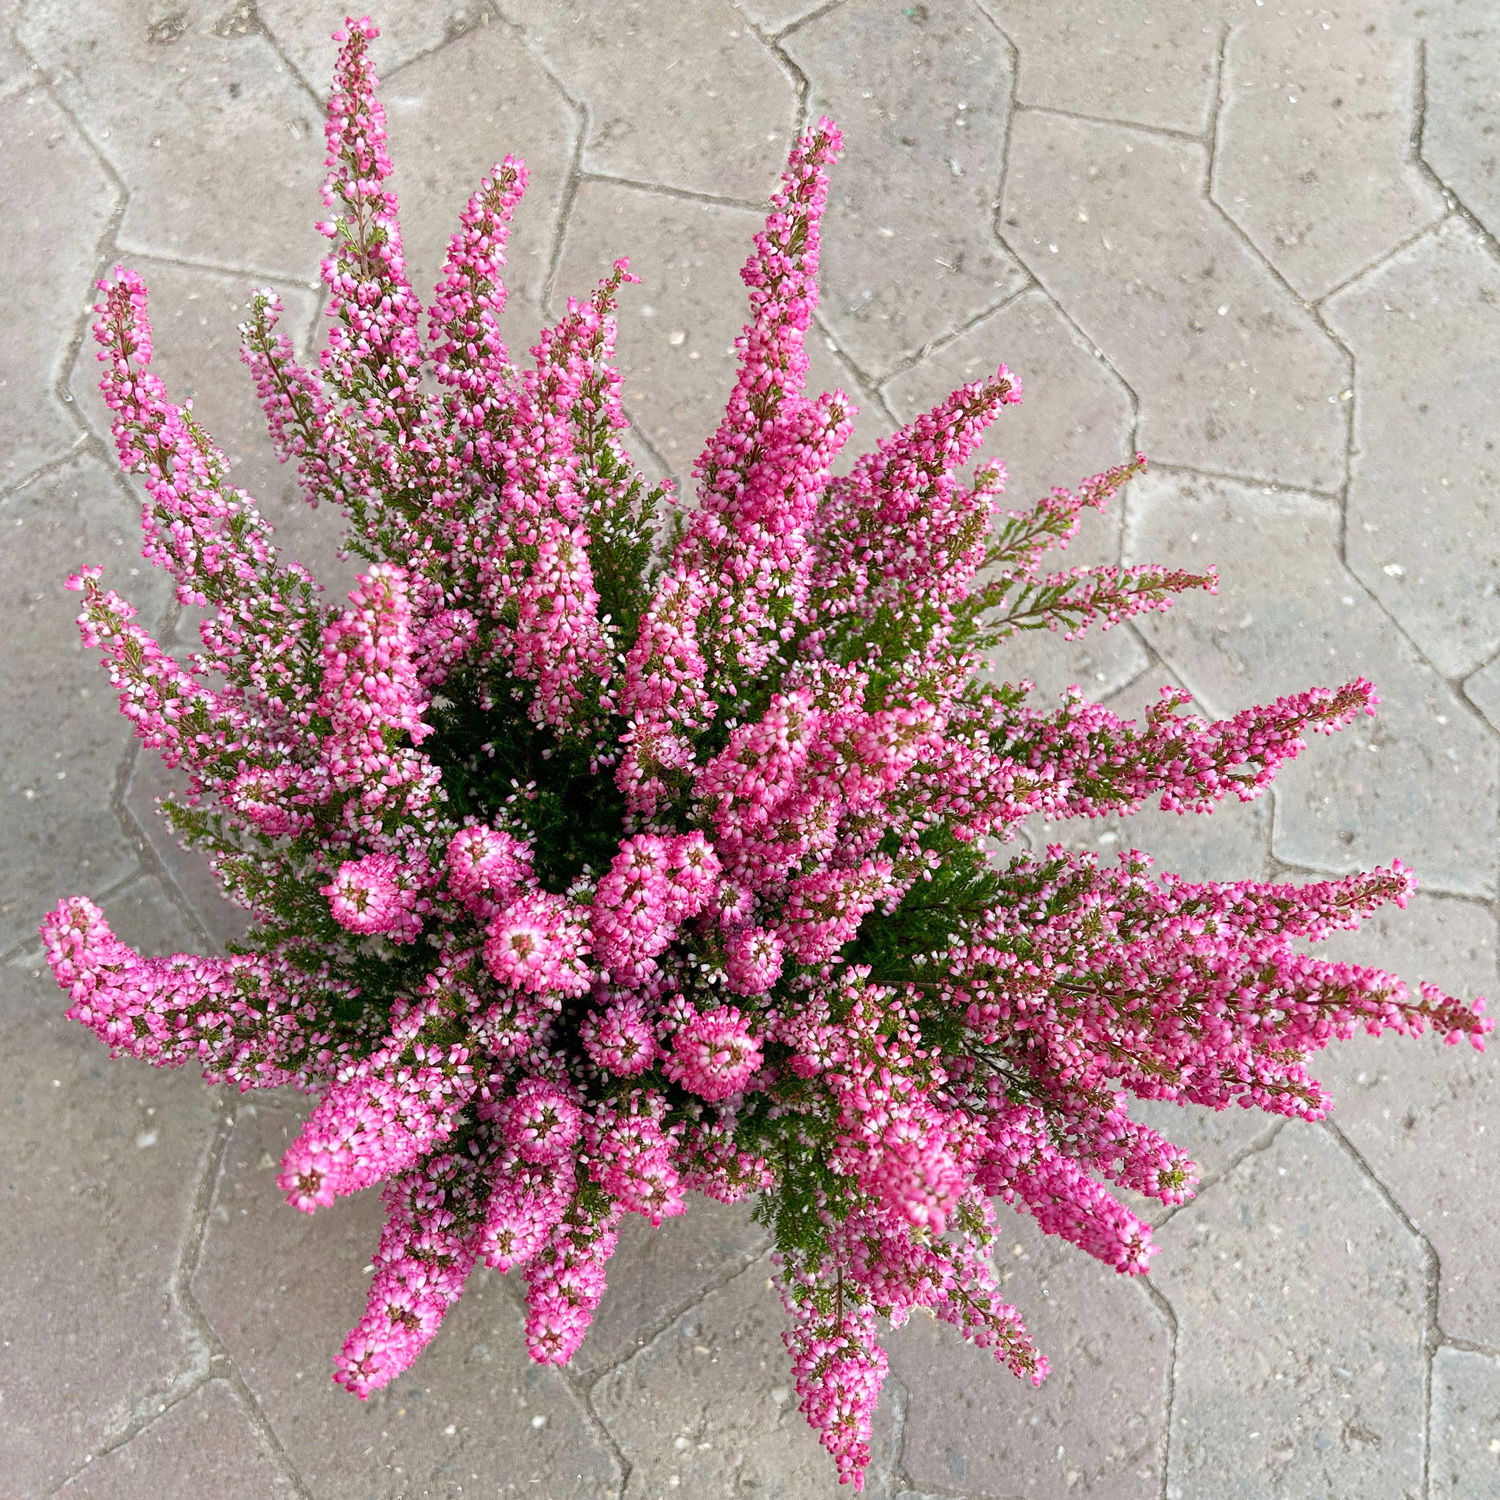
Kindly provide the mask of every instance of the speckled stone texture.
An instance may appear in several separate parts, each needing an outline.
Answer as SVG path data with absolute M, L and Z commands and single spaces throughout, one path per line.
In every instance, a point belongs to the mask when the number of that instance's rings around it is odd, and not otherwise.
M 634 446 L 649 471 L 685 481 L 728 387 L 744 295 L 736 275 L 795 128 L 826 109 L 849 137 L 832 188 L 812 378 L 858 402 L 857 449 L 1004 360 L 1027 386 L 984 450 L 1008 461 L 1018 504 L 1145 448 L 1153 472 L 1081 533 L 1068 560 L 1218 564 L 1222 588 L 1105 635 L 1018 640 L 1000 661 L 1050 696 L 1071 683 L 1136 714 L 1170 681 L 1212 713 L 1364 672 L 1385 699 L 1379 718 L 1311 746 L 1265 801 L 1194 820 L 1159 814 L 1026 830 L 1105 855 L 1135 845 L 1194 878 L 1312 878 L 1403 857 L 1423 892 L 1332 951 L 1471 993 L 1495 988 L 1500 836 L 1500 12 L 1490 0 L 923 0 L 386 0 L 378 49 L 414 271 L 425 286 L 473 180 L 509 150 L 533 169 L 512 247 L 514 347 L 625 254 L 644 281 L 623 296 L 620 353 Z M 592 1340 L 565 1373 L 526 1361 L 516 1287 L 484 1273 L 414 1371 L 364 1405 L 331 1386 L 328 1360 L 357 1311 L 379 1217 L 372 1195 L 305 1219 L 279 1202 L 273 1165 L 308 1104 L 292 1095 L 230 1099 L 189 1076 L 116 1061 L 66 1019 L 37 947 L 36 922 L 60 894 L 87 893 L 145 951 L 215 950 L 238 925 L 153 813 L 173 777 L 137 750 L 98 666 L 79 649 L 64 574 L 97 560 L 173 649 L 191 649 L 196 625 L 136 554 L 136 492 L 115 473 L 86 325 L 93 278 L 126 259 L 152 287 L 160 368 L 215 434 L 293 548 L 342 589 L 329 515 L 306 511 L 270 453 L 235 348 L 249 289 L 274 282 L 299 344 L 318 335 L 321 111 L 341 8 L 317 0 L 0 0 L 0 269 L 0 591 L 10 648 L 0 656 L 0 1020 L 5 1058 L 0 1233 L 0 1498 L 438 1500 L 467 1496 L 816 1500 L 839 1492 L 790 1392 L 764 1232 L 745 1210 L 700 1203 L 658 1232 L 629 1224 Z M 921 1317 L 894 1333 L 868 1493 L 891 1500 L 1479 1500 L 1500 1495 L 1499 1077 L 1491 1057 L 1387 1037 L 1330 1051 L 1321 1070 L 1337 1102 L 1328 1125 L 1142 1107 L 1202 1163 L 1197 1199 L 1153 1214 L 1162 1245 L 1149 1281 L 1126 1281 L 1007 1216 L 996 1264 L 1056 1370 L 1033 1392 Z

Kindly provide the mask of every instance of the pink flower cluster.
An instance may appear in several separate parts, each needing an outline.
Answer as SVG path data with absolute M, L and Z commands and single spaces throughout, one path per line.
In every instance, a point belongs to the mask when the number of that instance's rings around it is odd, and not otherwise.
M 1156 803 L 1183 813 L 1260 795 L 1280 765 L 1377 702 L 1363 679 L 1206 722 L 1173 687 L 1136 724 L 1072 692 L 1049 708 L 994 678 L 987 653 L 1015 629 L 1107 626 L 1215 579 L 1161 568 L 1040 570 L 1041 556 L 1144 465 L 1139 458 L 1006 513 L 1000 465 L 962 477 L 990 422 L 1022 395 L 1007 368 L 962 388 L 835 475 L 854 411 L 846 395 L 803 392 L 828 173 L 841 141 L 827 119 L 801 137 L 744 272 L 751 311 L 725 416 L 695 466 L 695 508 L 648 484 L 625 451 L 612 307 L 629 277 L 623 261 L 516 362 L 500 335 L 506 234 L 528 179 L 519 161 L 500 162 L 465 208 L 426 318 L 407 277 L 366 20 L 344 31 L 328 127 L 329 340 L 314 369 L 298 363 L 270 292 L 256 293 L 244 353 L 282 459 L 296 465 L 308 502 L 337 506 L 367 567 L 345 608 L 325 605 L 194 419 L 154 375 L 144 285 L 126 269 L 104 286 L 96 332 L 121 463 L 145 483 L 145 550 L 208 615 L 201 653 L 174 660 L 91 566 L 74 573 L 85 643 L 98 649 L 136 733 L 186 779 L 163 811 L 253 920 L 229 957 L 143 957 L 118 940 L 86 897 L 64 900 L 42 925 L 48 958 L 77 1018 L 114 1051 L 252 1088 L 294 1083 L 319 1097 L 278 1178 L 289 1203 L 306 1212 L 379 1184 L 387 1210 L 365 1313 L 335 1361 L 335 1380 L 363 1398 L 412 1364 L 479 1263 L 524 1275 L 532 1357 L 566 1362 L 587 1332 L 625 1213 L 659 1224 L 700 1192 L 731 1203 L 753 1193 L 775 1233 L 798 1399 L 847 1481 L 861 1487 L 885 1364 L 878 1331 L 924 1307 L 1026 1380 L 1047 1373 L 1016 1309 L 1001 1299 L 989 1247 L 1012 1210 L 1125 1274 L 1147 1268 L 1150 1228 L 1114 1190 L 1181 1202 L 1196 1171 L 1183 1152 L 1129 1114 L 1132 1098 L 1319 1117 L 1328 1101 L 1305 1067 L 1313 1052 L 1359 1028 L 1483 1040 L 1483 1009 L 1370 968 L 1311 957 L 1305 946 L 1411 891 L 1403 866 L 1305 885 L 1185 882 L 1130 851 L 1111 868 L 1060 847 L 1006 862 L 985 850 L 1030 817 L 1091 818 Z

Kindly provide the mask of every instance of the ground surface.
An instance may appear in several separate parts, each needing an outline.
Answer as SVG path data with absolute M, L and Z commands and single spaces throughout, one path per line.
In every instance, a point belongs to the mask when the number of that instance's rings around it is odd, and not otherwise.
M 625 297 L 621 355 L 642 458 L 682 476 L 727 390 L 744 252 L 798 121 L 827 110 L 850 142 L 833 188 L 815 374 L 861 401 L 860 444 L 1002 359 L 1024 376 L 1028 400 L 994 432 L 1022 500 L 1146 448 L 1154 470 L 1076 549 L 1081 558 L 1218 562 L 1224 586 L 1132 631 L 1015 648 L 1012 672 L 1137 707 L 1175 681 L 1213 713 L 1365 673 L 1386 699 L 1380 719 L 1314 745 L 1265 802 L 1188 823 L 1161 816 L 1036 834 L 1155 851 L 1169 868 L 1220 876 L 1340 872 L 1401 856 L 1421 873 L 1423 895 L 1339 950 L 1468 993 L 1494 988 L 1500 770 L 1500 11 L 1491 0 L 1426 4 L 1071 0 L 629 0 L 468 5 L 387 0 L 379 53 L 419 288 L 471 184 L 507 149 L 529 159 L 534 184 L 515 243 L 513 346 L 622 253 L 645 280 Z M 134 497 L 114 472 L 84 329 L 92 279 L 124 258 L 152 287 L 160 362 L 311 560 L 330 548 L 267 453 L 234 343 L 247 287 L 275 282 L 304 334 L 318 321 L 320 102 L 339 13 L 319 0 L 4 0 L 0 5 L 0 260 L 7 303 L 0 340 L 0 603 L 11 634 L 0 660 L 0 942 L 5 1066 L 0 1277 L 0 1496 L 157 1497 L 828 1496 L 835 1486 L 789 1395 L 762 1235 L 744 1214 L 703 1204 L 659 1232 L 626 1234 L 600 1323 L 571 1373 L 526 1364 L 514 1290 L 484 1274 L 416 1370 L 363 1407 L 329 1385 L 328 1359 L 357 1313 L 379 1205 L 355 1200 L 308 1219 L 279 1204 L 272 1167 L 305 1106 L 283 1097 L 235 1102 L 188 1077 L 107 1059 L 42 972 L 34 929 L 60 895 L 87 892 L 147 952 L 214 949 L 234 922 L 153 817 L 158 770 L 137 752 L 97 665 L 79 650 L 63 575 L 95 560 L 175 642 L 188 636 L 135 550 Z M 1500 1495 L 1500 1300 L 1493 1190 L 1500 1166 L 1500 1057 L 1391 1040 L 1345 1046 L 1322 1068 L 1341 1104 L 1330 1125 L 1279 1124 L 1257 1115 L 1169 1120 L 1203 1163 L 1203 1191 L 1163 1221 L 1150 1282 L 1128 1282 L 1017 1224 L 1003 1245 L 1004 1276 L 1058 1373 L 1036 1394 L 919 1320 L 897 1333 L 869 1491 L 883 1497 L 1458 1500 Z

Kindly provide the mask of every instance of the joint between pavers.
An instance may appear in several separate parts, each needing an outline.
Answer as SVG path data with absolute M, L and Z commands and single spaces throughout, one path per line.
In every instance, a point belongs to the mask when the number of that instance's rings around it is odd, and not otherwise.
M 708 1297 L 723 1290 L 762 1259 L 772 1246 L 771 1236 L 765 1233 L 759 1246 L 752 1252 L 740 1255 L 725 1271 L 704 1286 L 699 1293 L 652 1324 L 643 1325 L 646 1331 L 644 1337 L 623 1356 L 599 1367 L 587 1380 L 589 1392 L 604 1378 L 622 1369 L 653 1348 L 678 1320 L 702 1304 Z
M 874 402 L 895 425 L 899 426 L 885 399 L 880 383 L 873 378 L 843 346 L 836 333 L 819 315 L 820 310 L 815 309 L 811 315 L 810 330 L 822 338 L 825 347 L 835 360 L 849 371 L 853 378 L 852 382 L 863 399 Z
M 205 1387 L 215 1377 L 206 1371 L 189 1385 L 162 1401 L 158 1408 L 142 1420 L 130 1423 L 105 1439 L 74 1469 L 68 1473 L 58 1485 L 46 1492 L 48 1499 L 61 1493 L 65 1488 L 97 1462 L 129 1444 L 145 1432 L 177 1405 Z
M 1206 468 L 1201 465 L 1151 459 L 1150 469 L 1170 474 L 1178 474 L 1260 488 L 1279 494 L 1308 495 L 1340 507 L 1343 499 L 1343 488 L 1333 489 L 1316 488 L 1265 475 Z
M 216 946 L 215 938 L 161 856 L 127 800 L 129 789 L 145 751 L 139 741 L 133 739 L 122 757 L 110 805 L 126 837 L 135 843 L 143 867 L 141 873 L 156 879 L 181 917 L 208 952 Z
M 1445 1334 L 1439 1329 L 1439 1349 L 1450 1348 L 1462 1352 L 1478 1354 L 1490 1358 L 1500 1358 L 1500 1346 L 1488 1344 Z
M 1043 289 L 1027 269 L 1025 284 L 929 340 L 913 352 L 909 353 L 877 380 L 868 376 L 873 389 L 882 392 L 887 385 L 965 335 L 987 318 L 1002 312 L 1022 297 Z M 851 357 L 847 357 L 851 365 L 856 364 Z
M 796 18 L 775 35 L 775 39 L 778 43 L 796 30 L 815 22 L 832 13 L 843 6 L 846 0 L 826 0 L 826 2 L 815 6 L 806 13 Z
M 1169 1334 L 1169 1345 L 1167 1363 L 1167 1386 L 1161 1447 L 1161 1482 L 1159 1500 L 1169 1500 L 1172 1450 L 1172 1422 L 1175 1406 L 1175 1390 L 1180 1332 L 1179 1321 L 1169 1299 L 1151 1280 L 1148 1273 L 1140 1278 L 1142 1286 L 1165 1318 Z
M 1375 1188 L 1386 1205 L 1422 1248 L 1426 1267 L 1425 1290 L 1426 1325 L 1423 1343 L 1422 1494 L 1430 1493 L 1432 1396 L 1434 1357 L 1442 1339 L 1439 1315 L 1441 1259 L 1434 1245 L 1418 1227 L 1363 1155 L 1335 1121 L 1326 1118 L 1318 1123 L 1324 1131 L 1344 1152 Z
M 1153 1234 L 1159 1233 L 1164 1227 L 1195 1207 L 1207 1192 L 1211 1191 L 1227 1178 L 1245 1161 L 1268 1150 L 1275 1142 L 1288 1123 L 1288 1117 L 1279 1117 L 1250 1142 L 1232 1155 L 1219 1170 L 1200 1179 L 1192 1197 L 1181 1204 L 1171 1206 L 1166 1214 L 1153 1225 Z
M 326 112 L 328 96 L 307 78 L 285 50 L 275 32 L 259 15 L 258 5 L 251 0 L 248 9 L 253 19 L 252 30 L 263 37 L 294 83 L 300 86 L 318 113 L 322 115 Z
M 0 488 L 0 505 L 17 496 L 33 483 L 58 470 L 89 451 L 89 440 L 93 435 L 86 427 L 75 436 L 69 448 L 64 452 L 46 460 L 9 484 Z
M 1138 393 L 1101 346 L 1083 329 L 1048 287 L 1027 258 L 1018 251 L 1004 230 L 1004 204 L 1009 175 L 1011 146 L 1014 137 L 1013 124 L 1017 108 L 1016 89 L 1020 75 L 1020 52 L 1013 39 L 1006 33 L 987 8 L 977 0 L 980 8 L 1009 50 L 1013 80 L 1005 118 L 1005 131 L 1000 172 L 991 224 L 992 238 L 1015 262 L 1067 326 L 1073 330 L 1095 357 L 1117 381 L 1126 394 L 1129 411 L 1129 440 L 1132 451 L 1140 451 L 1139 432 L 1141 417 L 1141 401 Z M 1016 295 L 1030 289 L 1023 286 Z
M 34 89 L 45 85 L 45 79 L 40 73 L 35 62 L 30 59 L 29 54 L 25 54 L 30 64 L 30 71 L 18 75 L 7 83 L 0 86 L 0 103 L 4 103 L 24 95 Z M 24 53 L 19 42 L 12 38 L 13 44 Z
M 92 436 L 92 428 L 80 411 L 69 385 L 69 379 L 89 331 L 93 313 L 92 296 L 96 283 L 103 279 L 114 260 L 113 252 L 118 250 L 116 238 L 130 200 L 129 189 L 113 163 L 94 140 L 41 65 L 18 40 L 16 45 L 41 71 L 48 97 L 92 155 L 115 192 L 115 200 L 106 217 L 94 246 L 94 275 L 91 279 L 85 307 L 78 315 L 72 332 L 65 342 L 51 387 L 53 396 L 65 409 L 82 434 Z
M 10 948 L 0 952 L 0 967 L 16 963 L 29 957 L 42 958 L 44 951 L 39 935 L 21 940 Z M 150 873 L 143 868 L 138 868 L 96 893 L 98 903 L 112 901 Z
M 915 1486 L 905 1465 L 905 1438 L 910 1409 L 910 1391 L 903 1380 L 887 1370 L 884 1388 L 890 1392 L 893 1417 L 891 1440 L 891 1460 L 885 1472 L 890 1500 L 901 1490 L 913 1491 Z
M 1452 219 L 1460 216 L 1454 207 L 1446 205 L 1444 211 L 1436 218 L 1416 230 L 1316 298 L 1308 300 L 1307 305 L 1321 318 L 1326 304 L 1410 249 L 1426 237 L 1440 230 Z
M 592 1393 L 602 1375 L 587 1382 L 565 1365 L 557 1367 L 564 1383 L 572 1393 L 584 1415 L 586 1422 L 593 1427 L 596 1436 L 610 1456 L 616 1467 L 617 1480 L 614 1500 L 623 1500 L 633 1469 L 633 1463 L 594 1406 Z
M 1000 227 L 1003 221 L 1001 207 L 997 206 L 994 218 L 993 232 L 996 240 L 1026 273 L 1032 285 L 1021 289 L 1017 296 L 1034 287 L 1042 294 L 1057 314 L 1082 341 L 1091 353 L 1110 373 L 1126 394 L 1129 411 L 1129 442 L 1132 452 L 1140 451 L 1140 428 L 1142 405 L 1138 392 L 1106 352 L 1075 319 L 1059 299 L 1036 273 L 1033 267 L 1016 249 Z M 1005 171 L 1008 176 L 1010 131 L 1007 132 Z M 1001 191 L 1003 204 L 1004 182 L 1002 178 Z
M 1226 23 L 1221 26 L 1214 58 L 1214 72 L 1205 133 L 1203 138 L 1206 149 L 1206 163 L 1203 188 L 1205 200 L 1214 201 L 1214 177 L 1216 173 L 1220 123 L 1223 106 L 1224 81 L 1227 70 L 1227 56 L 1231 27 Z
M 1206 142 L 1207 156 L 1202 199 L 1224 221 L 1270 277 L 1306 312 L 1324 337 L 1343 357 L 1347 373 L 1345 388 L 1353 393 L 1343 414 L 1342 478 L 1336 490 L 1341 510 L 1347 513 L 1347 495 L 1352 473 L 1354 445 L 1354 403 L 1357 398 L 1357 364 L 1352 349 L 1328 325 L 1319 308 L 1319 300 L 1303 296 L 1272 261 L 1219 198 L 1215 184 L 1220 123 L 1224 100 L 1224 85 L 1232 28 L 1226 24 L 1220 33 Z M 1346 522 L 1341 526 L 1340 555 L 1343 559 L 1343 533 Z
M 1452 210 L 1472 229 L 1492 256 L 1500 260 L 1500 243 L 1485 225 L 1425 156 L 1425 143 L 1427 100 L 1427 50 L 1425 37 L 1417 40 L 1417 61 L 1413 103 L 1413 164 L 1443 196 Z
M 305 278 L 175 253 L 141 250 L 120 252 L 136 261 L 149 261 L 176 268 L 194 271 L 204 271 L 230 278 L 244 278 L 253 281 L 255 287 L 267 286 L 267 278 L 273 278 L 278 286 L 316 293 L 324 288 L 321 278 Z
M 232 1096 L 223 1102 L 215 1133 L 205 1157 L 189 1224 L 172 1277 L 172 1294 L 207 1349 L 210 1377 L 224 1378 L 239 1399 L 250 1422 L 293 1487 L 298 1500 L 314 1500 L 314 1496 L 290 1456 L 197 1299 L 191 1285 L 202 1258 L 211 1208 L 220 1186 L 229 1142 L 239 1114 L 239 1101 Z
M 1080 123 L 1135 132 L 1156 137 L 1164 137 L 1178 142 L 1205 146 L 1208 142 L 1206 133 L 1193 132 L 1170 126 L 1147 124 L 1120 118 L 1095 116 L 1084 112 L 1059 106 L 1030 103 L 1017 99 L 1014 104 L 1014 111 L 1072 120 Z
M 236 1111 L 233 1100 L 222 1111 L 204 1155 L 193 1204 L 167 1286 L 171 1305 L 189 1331 L 188 1368 L 168 1377 L 136 1399 L 155 1405 L 148 1416 L 127 1421 L 107 1434 L 86 1459 L 49 1494 L 56 1494 L 93 1463 L 133 1441 L 170 1410 L 216 1378 L 215 1359 L 225 1356 L 220 1342 L 191 1295 L 188 1284 L 201 1244 L 208 1206 Z M 300 1500 L 313 1500 L 304 1487 Z
M 492 5 L 481 5 L 476 7 L 472 20 L 459 20 L 451 13 L 445 26 L 444 34 L 440 40 L 408 57 L 382 75 L 382 83 L 392 80 L 407 69 L 436 55 L 455 42 L 500 20 L 502 25 L 511 26 L 511 22 Z
M 560 72 L 541 47 L 535 44 L 523 26 L 506 15 L 498 6 L 488 5 L 484 11 L 509 30 L 521 48 L 537 65 L 572 114 L 574 121 L 574 134 L 549 249 L 546 268 L 539 291 L 539 300 L 544 313 L 551 315 L 557 275 L 563 257 L 567 231 L 582 175 L 583 150 L 591 121 L 588 105 L 568 88 Z
M 715 207 L 731 207 L 761 213 L 765 210 L 765 201 L 711 193 L 648 180 L 631 178 L 599 169 L 580 167 L 579 174 L 580 181 L 596 181 L 684 201 Z

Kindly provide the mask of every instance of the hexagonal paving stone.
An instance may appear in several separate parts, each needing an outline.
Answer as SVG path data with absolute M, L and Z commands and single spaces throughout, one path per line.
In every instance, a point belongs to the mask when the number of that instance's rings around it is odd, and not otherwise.
M 903 1445 L 903 1470 L 912 1483 L 987 1500 L 1056 1500 L 1080 1494 L 1106 1496 L 1113 1500 L 1156 1500 L 1161 1490 L 1171 1336 L 1166 1318 L 1144 1288 L 1039 1230 L 1033 1221 L 1002 1208 L 997 1256 L 1005 1295 L 1017 1308 L 1053 1371 L 1039 1390 L 1017 1380 L 988 1354 L 965 1344 L 950 1326 L 920 1313 L 885 1339 L 894 1371 L 911 1392 Z
M 1161 1230 L 1152 1279 L 1171 1304 L 1178 1322 L 1167 1495 L 1175 1500 L 1364 1495 L 1416 1500 L 1422 1487 L 1427 1255 L 1375 1185 L 1325 1131 L 1292 1121 L 1267 1150 L 1250 1156 Z
M 83 650 L 76 622 L 79 598 L 62 586 L 68 573 L 94 562 L 105 566 L 105 582 L 138 600 L 148 623 L 166 600 L 160 578 L 139 559 L 132 503 L 120 484 L 90 452 L 48 471 L 0 504 L 0 585 L 8 617 L 17 627 L 14 641 L 0 662 L 0 690 L 9 711 L 0 719 L 0 789 L 10 841 L 0 877 L 0 951 L 34 935 L 42 913 L 64 894 L 97 894 L 126 878 L 138 864 L 138 846 L 110 811 L 120 763 L 134 738 L 96 652 Z
M 1259 10 L 1247 7 L 1226 43 L 1223 104 L 1218 121 L 1213 187 L 1215 199 L 1302 296 L 1318 298 L 1447 211 L 1441 196 L 1414 161 L 1412 134 L 1417 50 L 1375 5 L 1340 11 L 1296 0 Z
M 1416 1040 L 1390 1035 L 1374 1039 L 1362 1034 L 1315 1057 L 1311 1071 L 1326 1083 L 1336 1103 L 1332 1117 L 1436 1251 L 1440 1268 L 1439 1322 L 1446 1336 L 1500 1347 L 1500 1288 L 1493 1273 L 1493 1206 L 1474 1184 L 1500 1177 L 1500 1071 L 1493 1050 L 1481 1054 L 1465 1043 L 1450 1049 L 1431 1036 Z M 1419 980 L 1430 980 L 1456 996 L 1497 995 L 1497 933 L 1494 915 L 1476 903 L 1417 894 L 1405 911 L 1390 908 L 1373 916 L 1359 934 L 1340 934 L 1316 948 L 1321 955 L 1386 969 L 1400 975 L 1414 992 Z
M 217 1500 L 255 1500 L 293 1494 L 293 1480 L 282 1471 L 264 1438 L 257 1432 L 238 1396 L 226 1382 L 214 1379 L 174 1405 L 130 1441 L 90 1464 L 55 1493 L 66 1500 L 142 1500 L 146 1496 L 192 1495 L 213 1496 Z
M 828 323 L 857 365 L 876 378 L 890 373 L 903 359 L 996 305 L 1024 285 L 1024 274 L 993 233 L 993 217 L 1003 163 L 1011 70 L 1003 39 L 969 0 L 937 0 L 921 6 L 895 7 L 876 0 L 850 0 L 793 29 L 782 44 L 812 82 L 810 114 L 829 114 L 843 130 L 846 152 L 832 172 L 822 277 Z
M 189 0 L 159 14 L 124 0 L 42 0 L 27 7 L 19 35 L 52 77 L 60 93 L 130 189 L 117 240 L 121 248 L 312 281 L 321 251 L 304 226 L 321 213 L 318 186 L 322 173 L 322 133 L 318 109 L 263 35 L 234 24 L 235 9 L 223 0 Z M 246 191 L 246 184 L 271 184 L 276 192 Z
M 1201 132 L 1207 129 L 1216 69 L 1222 6 L 1202 0 L 1153 0 L 1153 5 L 1126 10 L 1115 6 L 1059 5 L 1050 0 L 980 0 L 1018 49 L 1017 99 L 1023 103 L 1188 132 Z
M 1348 387 L 1347 361 L 1304 309 L 1203 197 L 1207 153 L 1193 142 L 1056 116 L 1023 111 L 1014 120 L 1001 226 L 1008 242 L 1140 399 L 1138 442 L 1153 459 L 1332 490 L 1342 481 L 1346 412 L 1337 395 Z
M 37 954 L 0 970 L 3 1047 L 12 1064 L 0 1124 L 9 1158 L 0 1217 L 0 1256 L 8 1269 L 0 1285 L 0 1315 L 5 1327 L 0 1368 L 7 1420 L 0 1428 L 0 1467 L 6 1492 L 20 1497 L 47 1494 L 114 1436 L 149 1417 L 177 1388 L 205 1373 L 208 1354 L 174 1292 L 174 1275 L 187 1241 L 219 1107 L 212 1093 L 189 1071 L 162 1071 L 132 1060 L 111 1060 L 102 1043 L 64 1015 L 68 1002 Z M 182 923 L 160 892 L 143 885 L 127 901 L 106 903 L 123 936 L 152 951 L 183 945 Z
M 835 1482 L 833 1464 L 798 1409 L 781 1334 L 786 1317 L 769 1279 L 770 1265 L 762 1259 L 681 1316 L 645 1348 L 593 1386 L 593 1405 L 632 1465 L 622 1500 L 655 1500 L 673 1490 L 689 1497 L 758 1492 L 801 1499 L 844 1493 Z M 892 1415 L 887 1405 L 877 1412 L 876 1453 L 888 1446 Z
M 8 228 L 0 241 L 0 272 L 8 289 L 9 310 L 0 344 L 0 387 L 7 415 L 6 438 L 0 462 L 0 489 L 10 487 L 49 459 L 66 453 L 79 437 L 79 422 L 55 399 L 54 384 L 62 373 L 65 347 L 80 322 L 88 276 L 96 264 L 99 239 L 113 211 L 118 192 L 101 164 L 45 91 L 34 88 L 0 103 L 0 132 L 7 143 L 8 170 L 0 180 L 0 216 Z
M 342 1500 L 353 1492 L 373 1500 L 460 1496 L 612 1497 L 620 1483 L 614 1459 L 563 1374 L 532 1363 L 525 1352 L 522 1314 L 497 1277 L 481 1270 L 416 1366 L 363 1404 L 331 1382 L 331 1360 L 364 1307 L 365 1274 L 384 1214 L 375 1191 L 306 1217 L 287 1206 L 275 1186 L 276 1164 L 306 1111 L 282 1095 L 263 1095 L 241 1107 L 213 1200 L 193 1292 L 308 1487 L 319 1500 Z
M 1496 889 L 1497 847 L 1484 811 L 1500 803 L 1500 758 L 1494 738 L 1414 650 L 1339 564 L 1340 519 L 1334 505 L 1315 497 L 1185 474 L 1153 474 L 1134 482 L 1127 527 L 1127 560 L 1168 558 L 1185 567 L 1225 559 L 1219 594 L 1183 596 L 1169 614 L 1144 617 L 1138 627 L 1215 715 L 1227 717 L 1245 706 L 1318 685 L 1333 687 L 1362 675 L 1374 681 L 1382 700 L 1376 718 L 1363 717 L 1331 738 L 1318 736 L 1298 759 L 1278 772 L 1276 853 L 1290 863 L 1342 873 L 1403 858 L 1425 880 L 1446 889 L 1483 895 Z
M 1478 235 L 1462 221 L 1452 219 L 1326 303 L 1327 322 L 1353 348 L 1358 376 L 1346 546 L 1350 566 L 1445 675 L 1463 675 L 1491 657 L 1500 643 L 1500 440 L 1494 427 L 1492 394 L 1500 375 L 1500 268 Z
M 1431 1441 L 1432 1447 L 1430 1500 L 1464 1500 L 1500 1492 L 1500 1360 L 1493 1355 L 1442 1347 L 1434 1356 Z
M 620 0 L 605 10 L 573 0 L 504 0 L 503 13 L 522 28 L 591 117 L 582 160 L 586 170 L 720 196 L 759 200 L 773 189 L 796 118 L 795 84 L 727 0 L 700 0 L 694 5 L 665 7 L 647 0 Z

